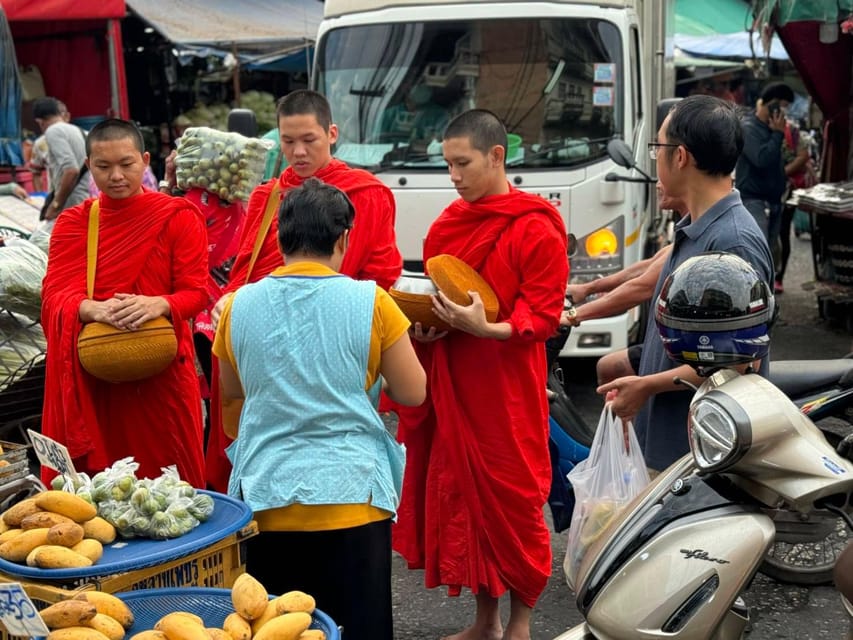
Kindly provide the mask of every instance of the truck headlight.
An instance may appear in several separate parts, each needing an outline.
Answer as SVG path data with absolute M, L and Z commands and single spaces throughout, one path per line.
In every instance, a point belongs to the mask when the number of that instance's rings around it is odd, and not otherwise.
M 624 262 L 624 225 L 621 217 L 571 243 L 573 250 L 569 252 L 570 258 L 570 274 L 572 283 L 582 283 L 614 273 L 622 269 Z
M 688 428 L 692 453 L 697 465 L 701 471 L 717 471 L 732 465 L 740 458 L 749 446 L 751 432 L 748 417 L 729 397 L 712 391 L 691 403 L 688 419 Z

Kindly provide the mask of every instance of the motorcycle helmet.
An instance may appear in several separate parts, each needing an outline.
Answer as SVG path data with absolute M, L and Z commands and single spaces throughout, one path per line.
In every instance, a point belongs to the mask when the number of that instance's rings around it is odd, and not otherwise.
M 655 306 L 655 319 L 667 354 L 674 361 L 701 369 L 713 370 L 748 363 L 767 356 L 770 344 L 769 331 L 774 319 L 775 303 L 772 290 L 751 265 L 737 255 L 720 252 L 713 252 L 692 257 L 676 268 L 665 280 Z

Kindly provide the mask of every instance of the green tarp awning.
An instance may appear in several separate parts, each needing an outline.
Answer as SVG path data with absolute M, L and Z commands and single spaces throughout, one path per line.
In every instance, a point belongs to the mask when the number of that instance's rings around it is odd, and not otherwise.
M 694 36 L 735 33 L 747 31 L 752 23 L 752 16 L 750 3 L 744 0 L 676 0 L 675 7 L 675 34 Z

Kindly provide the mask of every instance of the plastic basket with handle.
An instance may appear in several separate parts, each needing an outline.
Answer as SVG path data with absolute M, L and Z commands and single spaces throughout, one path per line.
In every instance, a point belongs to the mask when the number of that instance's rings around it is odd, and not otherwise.
M 157 621 L 165 615 L 177 611 L 185 611 L 201 616 L 206 627 L 221 627 L 227 615 L 234 612 L 231 596 L 231 590 L 210 588 L 179 588 L 177 589 L 155 589 L 134 591 L 114 594 L 129 606 L 134 615 L 134 626 L 126 632 L 128 638 L 142 631 L 153 629 Z M 315 610 L 312 616 L 313 620 L 311 628 L 323 630 L 328 640 L 340 640 L 341 636 L 337 626 L 331 618 L 320 610 Z
M 27 455 L 28 446 L 10 442 L 0 441 L 0 447 L 2 447 L 2 453 L 0 453 L 0 490 L 8 484 L 26 477 L 29 473 L 29 463 Z

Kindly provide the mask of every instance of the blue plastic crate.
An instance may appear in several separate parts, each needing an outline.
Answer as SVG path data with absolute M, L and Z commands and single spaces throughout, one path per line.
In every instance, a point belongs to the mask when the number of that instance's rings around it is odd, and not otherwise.
M 206 627 L 221 627 L 227 615 L 234 612 L 230 589 L 200 588 L 190 587 L 174 589 L 155 589 L 116 593 L 130 608 L 134 615 L 135 621 L 133 626 L 127 633 L 127 637 L 131 637 L 135 634 L 153 628 L 157 621 L 165 615 L 177 611 L 185 611 L 201 616 Z M 327 640 L 340 640 L 341 637 L 337 626 L 331 618 L 320 610 L 315 610 L 312 616 L 313 620 L 311 628 L 320 629 L 326 634 Z

